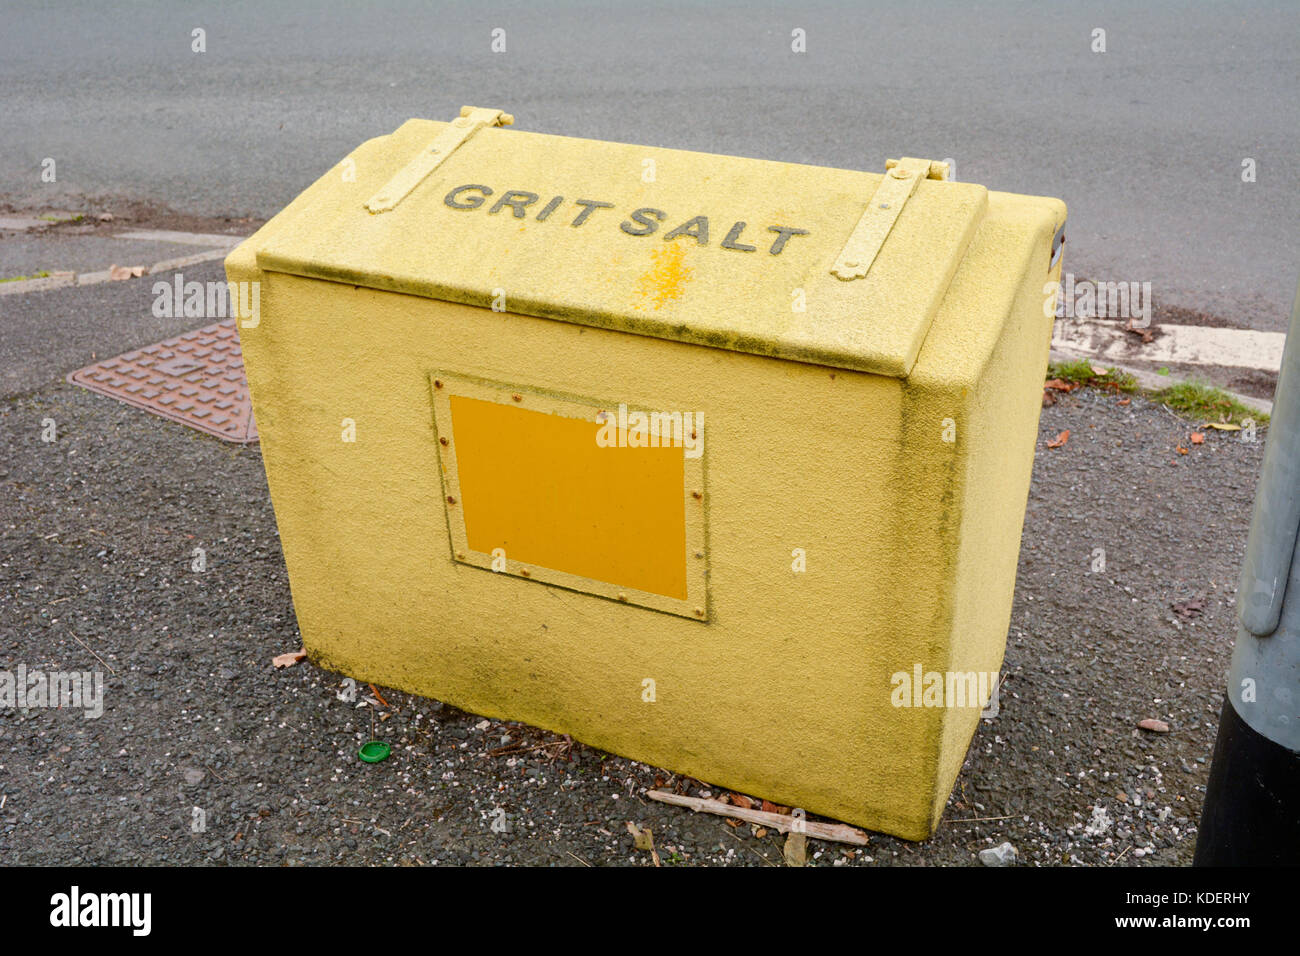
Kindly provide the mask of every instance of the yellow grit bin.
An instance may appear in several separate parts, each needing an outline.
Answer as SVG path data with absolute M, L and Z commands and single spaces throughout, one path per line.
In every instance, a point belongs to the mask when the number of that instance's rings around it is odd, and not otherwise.
M 298 621 L 309 656 L 323 667 L 497 718 L 519 720 L 716 785 L 910 839 L 925 839 L 936 826 L 1002 662 L 1039 415 L 1066 210 L 1059 200 L 1001 193 L 950 179 L 945 163 L 903 158 L 873 172 L 837 169 L 519 132 L 501 111 L 466 107 L 452 122 L 413 120 L 356 148 L 225 260 L 231 282 L 260 283 L 259 311 L 240 320 L 240 338 Z

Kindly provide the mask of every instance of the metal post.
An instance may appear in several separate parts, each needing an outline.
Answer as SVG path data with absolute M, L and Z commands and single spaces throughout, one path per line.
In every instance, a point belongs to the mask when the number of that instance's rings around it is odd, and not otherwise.
M 1298 289 L 1282 361 L 1238 594 L 1240 620 L 1193 862 L 1199 866 L 1300 864 L 1300 549 L 1296 548 L 1300 525 L 1300 293 Z

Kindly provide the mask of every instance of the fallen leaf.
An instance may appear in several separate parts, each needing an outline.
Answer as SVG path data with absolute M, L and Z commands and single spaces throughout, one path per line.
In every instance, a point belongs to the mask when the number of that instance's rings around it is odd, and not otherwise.
M 627 827 L 633 838 L 636 849 L 647 850 L 651 853 L 654 865 L 658 867 L 662 865 L 654 843 L 652 831 L 649 827 L 641 828 L 629 820 Z
M 307 655 L 305 649 L 292 652 L 284 653 L 273 658 L 272 663 L 277 668 L 283 668 L 292 666 L 306 658 Z
M 742 820 L 732 818 L 728 818 L 723 821 L 728 825 L 733 828 L 739 828 L 742 824 Z
M 1199 445 L 1204 443 L 1204 434 L 1200 432 L 1193 432 L 1190 436 L 1191 443 L 1195 445 Z
M 1200 426 L 1203 428 L 1211 428 L 1222 431 L 1242 431 L 1242 426 L 1236 424 L 1213 422 L 1207 422 Z
M 1055 395 L 1050 391 L 1045 389 L 1042 396 L 1042 407 L 1048 407 L 1054 405 L 1057 400 Z
M 145 267 L 141 266 L 129 267 L 112 264 L 109 270 L 109 279 L 112 281 L 120 281 L 135 277 L 139 277 L 144 275 Z
M 1141 338 L 1143 344 L 1151 343 L 1154 339 L 1154 334 L 1148 327 L 1136 328 L 1132 326 L 1132 319 L 1125 328 L 1126 332 L 1137 335 Z M 1167 371 L 1158 374 L 1168 374 Z
M 648 827 L 642 828 L 633 822 L 629 821 L 627 825 L 628 832 L 633 836 L 635 848 L 639 850 L 654 850 L 654 844 L 652 830 Z
M 746 796 L 735 793 L 730 794 L 731 803 L 739 807 L 746 809 L 752 809 L 754 806 L 754 801 Z
M 1185 602 L 1171 604 L 1171 608 L 1178 614 L 1184 618 L 1193 619 L 1200 616 L 1203 611 L 1205 602 L 1206 592 L 1203 591 L 1198 593 L 1192 598 Z
M 1186 455 L 1189 453 L 1189 449 L 1185 447 L 1181 446 L 1177 446 L 1177 450 L 1178 454 L 1182 455 Z
M 1093 365 L 1090 367 L 1093 374 L 1102 377 L 1109 375 L 1109 370 L 1099 366 Z
M 765 827 L 756 827 L 753 832 L 756 838 L 762 839 L 767 835 L 768 831 Z
M 791 808 L 775 804 L 763 798 L 760 809 L 765 812 L 774 813 L 785 815 L 790 815 Z
M 1152 718 L 1146 718 L 1137 723 L 1138 728 L 1155 733 L 1168 733 L 1171 727 L 1166 722 Z
M 1054 378 L 1046 381 L 1043 386 L 1047 389 L 1069 392 L 1078 387 L 1078 384 L 1070 383 L 1058 378 Z
M 1069 441 L 1070 432 L 1068 429 L 1059 433 L 1056 439 L 1047 441 L 1047 448 L 1059 448 L 1063 446 Z
M 784 857 L 788 866 L 806 866 L 806 834 L 791 831 L 788 835 L 784 847 Z
M 1121 406 L 1126 406 L 1131 403 L 1131 399 L 1125 398 L 1121 400 L 1116 403 Z

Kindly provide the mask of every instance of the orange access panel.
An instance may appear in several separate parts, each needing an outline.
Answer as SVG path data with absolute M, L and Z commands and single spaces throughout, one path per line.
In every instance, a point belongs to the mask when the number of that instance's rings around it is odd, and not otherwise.
M 627 426 L 628 413 L 590 402 L 440 374 L 434 378 L 433 392 L 448 518 L 456 560 L 498 573 L 506 573 L 695 618 L 705 618 L 702 517 L 692 520 L 685 502 L 702 487 L 699 460 L 687 455 L 689 435 L 681 434 L 680 417 L 639 435 Z M 649 413 L 631 412 L 632 422 L 649 422 Z

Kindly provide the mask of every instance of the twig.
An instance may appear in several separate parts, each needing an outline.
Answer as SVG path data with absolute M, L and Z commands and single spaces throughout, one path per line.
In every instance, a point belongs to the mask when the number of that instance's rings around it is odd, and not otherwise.
M 73 632 L 69 628 L 69 634 L 101 663 L 111 672 L 116 674 L 116 671 L 101 658 Z
M 369 686 L 374 695 L 385 708 L 389 708 L 390 706 L 386 700 L 381 695 L 374 684 L 370 682 Z
M 487 756 L 496 757 L 517 754 L 529 753 L 544 750 L 553 747 L 571 747 L 571 742 L 561 739 L 527 747 L 522 744 L 510 744 L 479 753 L 475 756 Z
M 1010 815 L 1006 816 L 987 817 L 977 818 L 955 818 L 950 822 L 955 823 L 978 822 L 1000 821 L 1014 818 L 1015 815 Z
M 583 865 L 590 868 L 593 865 L 582 859 L 574 854 L 570 851 L 566 850 L 565 852 L 576 860 Z
M 1124 849 L 1116 858 L 1107 865 L 1112 866 L 1119 862 L 1128 852 L 1132 845 L 1127 845 Z
M 772 828 L 780 832 L 791 832 L 795 827 L 796 817 L 732 806 L 715 800 L 678 795 L 658 790 L 649 790 L 646 795 L 650 799 L 676 806 L 681 806 L 700 812 L 738 819 Z M 811 838 L 860 846 L 869 846 L 869 837 L 862 831 L 844 824 L 828 824 L 812 821 L 802 820 L 801 831 Z
M 725 833 L 730 836 L 743 846 L 760 857 L 766 865 L 774 867 L 777 865 L 772 862 L 765 855 L 735 834 L 730 827 L 723 825 L 722 828 Z

